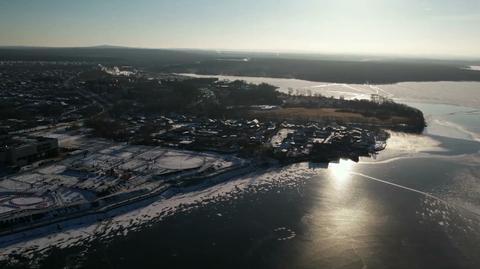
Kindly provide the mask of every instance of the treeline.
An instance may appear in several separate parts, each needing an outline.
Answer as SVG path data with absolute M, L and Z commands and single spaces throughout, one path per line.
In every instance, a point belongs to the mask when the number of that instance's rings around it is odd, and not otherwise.
M 132 82 L 125 83 L 108 81 L 103 78 L 101 81 L 91 82 L 87 84 L 89 88 L 103 95 L 114 103 L 110 111 L 113 116 L 119 116 L 127 112 L 136 113 L 140 112 L 149 113 L 169 113 L 173 112 L 178 113 L 202 116 L 212 116 L 221 117 L 233 112 L 231 106 L 272 105 L 278 105 L 282 103 L 279 92 L 276 91 L 276 87 L 264 83 L 257 85 L 253 84 L 249 84 L 244 81 L 223 82 L 218 82 L 217 79 L 199 78 L 183 80 L 166 81 L 148 80 L 142 79 Z
M 398 126 L 398 129 L 404 131 L 409 131 L 417 133 L 421 133 L 424 129 L 426 125 L 425 119 L 423 113 L 419 110 L 415 108 L 402 104 L 396 103 L 391 101 L 379 103 L 374 102 L 367 100 L 349 100 L 345 102 L 345 107 L 341 107 L 341 111 L 356 112 L 368 117 L 375 117 L 381 119 L 387 119 L 395 117 L 401 117 L 407 120 L 406 122 L 406 126 Z
M 388 99 L 380 102 L 376 102 L 369 100 L 354 100 L 338 99 L 330 97 L 320 96 L 295 96 L 284 94 L 280 95 L 284 102 L 284 106 L 287 107 L 324 108 L 334 108 L 340 112 L 347 112 L 358 113 L 366 117 L 374 117 L 383 120 L 394 118 L 394 117 L 403 118 L 407 126 L 397 126 L 398 130 L 418 133 L 422 132 L 426 125 L 425 119 L 423 113 L 418 109 L 402 104 L 396 103 Z
M 129 135 L 124 125 L 119 121 L 117 121 L 104 115 L 99 116 L 95 116 L 89 119 L 85 122 L 86 126 L 93 129 L 93 134 L 96 136 L 114 140 L 119 142 L 124 141 L 128 141 Z
M 276 87 L 269 84 L 263 83 L 258 85 L 252 84 L 248 84 L 244 81 L 236 80 L 227 85 L 230 86 L 224 91 L 218 91 L 217 93 L 220 98 L 221 103 L 227 106 L 237 106 L 260 105 L 278 105 L 282 103 L 281 99 L 279 98 L 280 94 L 276 91 Z
M 0 48 L 0 60 L 25 61 L 73 61 L 121 65 L 133 65 L 156 72 L 173 73 L 222 74 L 226 75 L 263 76 L 301 79 L 325 82 L 350 83 L 370 83 L 377 84 L 407 81 L 480 81 L 480 73 L 462 68 L 468 65 L 475 65 L 475 62 L 457 61 L 444 61 L 420 59 L 388 59 L 365 61 L 363 56 L 338 56 L 320 57 L 316 55 L 278 54 L 260 53 L 248 53 L 222 52 L 220 61 L 218 53 L 214 51 L 197 51 L 154 49 L 142 49 L 111 47 L 92 47 L 88 48 Z M 235 61 L 240 58 L 249 58 L 249 61 Z
M 207 75 L 228 75 L 262 77 L 291 78 L 323 82 L 364 84 L 365 83 L 378 84 L 385 84 L 409 81 L 480 81 L 480 72 L 465 69 L 461 64 L 405 61 L 358 61 L 336 60 L 317 60 L 270 58 L 252 58 L 248 62 L 232 61 L 208 60 L 200 62 L 165 67 L 155 71 L 185 73 L 193 73 Z

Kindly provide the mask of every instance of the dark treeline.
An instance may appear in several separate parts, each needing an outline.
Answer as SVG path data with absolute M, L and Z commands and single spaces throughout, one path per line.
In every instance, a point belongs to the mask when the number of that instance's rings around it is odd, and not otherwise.
M 417 133 L 421 133 L 426 125 L 423 113 L 419 110 L 406 105 L 393 102 L 389 101 L 390 102 L 377 103 L 366 100 L 349 100 L 345 102 L 345 108 L 341 108 L 340 111 L 354 112 L 359 113 L 365 116 L 370 117 L 375 117 L 381 119 L 388 119 L 394 117 L 400 117 L 404 118 L 409 121 L 405 123 L 409 126 L 403 126 L 400 128 L 404 131 L 409 131 Z
M 213 57 L 202 53 L 195 53 L 177 50 L 155 49 L 115 48 L 90 47 L 68 48 L 23 48 L 0 48 L 0 60 L 17 61 L 68 61 L 89 62 L 107 64 L 127 65 L 150 66 L 167 66 L 181 64 L 192 63 L 210 59 L 214 59 Z
M 403 118 L 408 126 L 398 126 L 400 131 L 407 131 L 417 133 L 421 133 L 426 125 L 423 113 L 418 109 L 402 104 L 396 103 L 389 99 L 384 99 L 380 102 L 362 99 L 363 100 L 354 100 L 338 99 L 330 97 L 320 96 L 293 96 L 285 94 L 282 94 L 280 98 L 282 99 L 285 107 L 325 108 L 334 108 L 340 112 L 347 112 L 358 113 L 366 117 L 374 117 L 382 120 L 386 120 L 394 117 Z
M 88 119 L 85 124 L 90 128 L 92 128 L 94 135 L 97 136 L 118 141 L 126 141 L 129 135 L 126 130 L 125 126 L 119 121 L 112 119 L 105 115 L 99 115 L 101 116 L 96 116 Z
M 161 70 L 167 71 L 202 74 L 207 75 L 229 75 L 263 77 L 292 78 L 314 81 L 346 83 L 361 83 L 384 84 L 401 82 L 406 81 L 480 81 L 480 72 L 462 69 L 462 66 L 442 63 L 409 62 L 361 61 L 308 60 L 292 59 L 274 59 L 256 58 L 246 62 L 236 61 L 227 61 L 213 60 L 190 64 L 168 67 Z
M 114 78 L 103 77 L 99 79 L 86 82 L 86 87 L 112 101 L 113 105 L 110 111 L 112 115 L 117 117 L 128 112 L 132 114 L 139 112 L 144 113 L 159 113 L 163 114 L 172 112 L 192 115 L 222 117 L 226 116 L 233 111 L 229 108 L 233 106 L 268 105 L 279 105 L 283 101 L 278 97 L 282 94 L 276 91 L 276 87 L 266 84 L 249 84 L 243 81 L 223 82 L 216 83 L 217 79 L 211 79 L 207 78 L 167 81 L 162 81 L 141 79 L 125 82 L 119 81 Z
M 361 57 L 351 57 L 352 61 L 345 57 L 324 57 L 289 54 L 282 56 L 258 53 L 225 53 L 220 54 L 210 51 L 198 51 L 151 49 L 119 48 L 106 48 L 92 47 L 90 48 L 0 48 L 0 60 L 47 61 L 83 61 L 97 63 L 124 65 L 134 65 L 140 68 L 157 72 L 186 72 L 204 74 L 215 74 L 293 78 L 317 81 L 345 83 L 393 83 L 405 81 L 480 81 L 480 72 L 463 69 L 466 65 L 475 65 L 475 62 L 456 61 L 389 59 L 377 59 L 373 61 L 363 61 Z M 249 58 L 249 61 L 238 61 L 239 57 Z

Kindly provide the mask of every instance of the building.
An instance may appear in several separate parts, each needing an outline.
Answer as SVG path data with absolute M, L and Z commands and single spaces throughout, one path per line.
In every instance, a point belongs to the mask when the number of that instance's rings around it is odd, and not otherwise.
M 15 166 L 22 166 L 35 161 L 54 156 L 58 154 L 58 140 L 54 138 L 38 137 L 33 137 L 2 137 L 0 141 L 0 165 Z

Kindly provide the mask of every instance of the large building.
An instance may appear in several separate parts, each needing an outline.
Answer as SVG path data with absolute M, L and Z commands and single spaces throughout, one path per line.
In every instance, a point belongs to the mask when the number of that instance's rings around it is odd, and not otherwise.
M 58 152 L 58 140 L 53 138 L 39 137 L 16 137 L 4 136 L 0 138 L 0 165 L 17 166 L 21 166 L 45 158 L 55 156 Z

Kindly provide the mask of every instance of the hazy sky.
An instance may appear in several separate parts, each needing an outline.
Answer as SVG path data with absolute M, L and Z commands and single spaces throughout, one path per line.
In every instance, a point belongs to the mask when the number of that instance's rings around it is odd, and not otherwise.
M 204 48 L 282 51 L 310 51 L 328 53 L 349 53 L 465 56 L 480 57 L 480 0 L 288 0 L 104 0 L 0 0 L 0 45 L 69 46 L 84 46 L 106 44 L 140 47 L 169 48 Z

